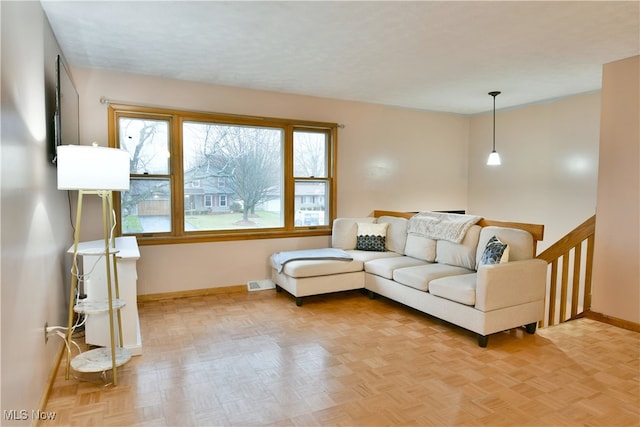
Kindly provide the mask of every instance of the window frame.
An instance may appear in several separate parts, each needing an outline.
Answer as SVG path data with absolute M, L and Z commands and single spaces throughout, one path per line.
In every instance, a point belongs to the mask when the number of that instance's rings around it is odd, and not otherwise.
M 142 119 L 169 120 L 169 148 L 170 152 L 169 171 L 171 194 L 171 231 L 159 233 L 127 233 L 126 236 L 136 236 L 139 244 L 144 245 L 262 239 L 330 235 L 332 223 L 336 216 L 337 206 L 337 132 L 339 125 L 335 123 L 241 115 L 201 112 L 121 104 L 110 104 L 108 108 L 108 139 L 110 147 L 119 148 L 119 118 L 124 117 Z M 222 124 L 280 128 L 283 132 L 284 140 L 283 167 L 284 171 L 283 200 L 283 218 L 284 222 L 282 227 L 223 230 L 189 231 L 184 230 L 185 217 L 184 206 L 185 201 L 183 160 L 182 153 L 182 123 L 194 121 Z M 328 190 L 326 206 L 328 218 L 327 225 L 295 226 L 295 182 L 301 180 L 293 175 L 293 139 L 294 131 L 308 131 L 326 133 L 326 145 L 327 178 L 308 178 L 317 181 L 326 181 Z M 116 233 L 122 236 L 120 192 L 115 192 L 114 197 L 114 206 L 118 220 L 116 226 Z M 154 178 L 150 174 L 144 178 Z M 131 175 L 133 179 L 139 176 Z

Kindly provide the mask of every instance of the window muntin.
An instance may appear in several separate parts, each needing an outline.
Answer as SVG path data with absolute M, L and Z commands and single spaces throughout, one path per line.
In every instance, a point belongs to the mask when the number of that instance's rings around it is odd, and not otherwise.
M 337 124 L 200 113 L 131 106 L 109 105 L 109 128 L 110 146 L 122 146 L 140 161 L 132 163 L 131 190 L 115 197 L 120 215 L 119 226 L 124 234 L 135 234 L 141 244 L 178 243 L 196 241 L 229 240 L 306 235 L 327 235 L 335 214 L 335 178 Z M 265 174 L 254 173 L 261 180 L 270 183 L 262 188 L 262 197 L 240 197 L 238 189 L 239 175 L 223 174 L 212 179 L 190 179 L 196 168 L 204 166 L 200 160 L 207 158 L 225 172 L 243 167 L 238 157 L 229 155 L 232 145 L 229 135 L 236 133 L 236 142 L 250 133 L 270 135 L 260 146 L 266 150 L 246 150 L 256 158 L 267 155 L 277 178 L 270 178 Z M 216 222 L 209 218 L 220 212 L 234 212 L 240 220 L 224 223 Z M 227 168 L 220 162 L 220 154 L 213 150 L 227 149 Z M 221 132 L 228 132 L 226 144 L 220 144 Z M 202 192 L 199 203 L 194 197 L 198 191 Z M 255 167 L 243 176 L 261 169 Z M 147 141 L 138 148 L 136 141 Z M 216 133 L 219 141 L 214 144 Z

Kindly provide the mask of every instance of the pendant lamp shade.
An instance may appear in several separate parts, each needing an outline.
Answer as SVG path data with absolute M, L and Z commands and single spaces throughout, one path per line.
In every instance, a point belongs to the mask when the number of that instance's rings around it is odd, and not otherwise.
M 492 151 L 489 156 L 487 161 L 487 165 L 494 166 L 501 165 L 501 161 L 500 157 L 495 148 L 495 99 L 498 94 L 502 93 L 498 91 L 488 92 L 493 98 L 493 140 Z
M 501 165 L 501 160 L 499 155 L 495 150 L 490 153 L 490 154 L 487 161 L 487 165 L 493 166 L 500 165 Z
M 128 152 L 120 149 L 96 146 L 60 145 L 57 149 L 57 178 L 59 190 L 83 190 L 92 191 L 96 190 L 115 191 L 129 191 L 129 185 L 130 157 Z

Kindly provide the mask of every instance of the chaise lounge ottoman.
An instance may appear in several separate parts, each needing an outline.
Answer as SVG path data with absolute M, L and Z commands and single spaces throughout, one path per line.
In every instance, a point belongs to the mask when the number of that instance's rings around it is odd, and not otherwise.
M 340 218 L 333 222 L 332 248 L 280 252 L 273 254 L 270 259 L 272 268 L 272 280 L 275 284 L 278 292 L 284 289 L 296 298 L 296 305 L 301 306 L 303 302 L 303 297 L 364 288 L 365 282 L 364 263 L 372 259 L 400 256 L 393 252 L 374 252 L 346 249 L 355 247 L 357 223 L 373 223 L 376 218 Z M 349 236 L 346 242 L 339 240 L 345 235 Z

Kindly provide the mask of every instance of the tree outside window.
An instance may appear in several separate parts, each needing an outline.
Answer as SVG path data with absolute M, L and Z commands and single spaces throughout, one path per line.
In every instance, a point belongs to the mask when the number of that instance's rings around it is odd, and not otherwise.
M 281 227 L 284 223 L 282 203 L 284 176 L 283 164 L 284 144 L 284 134 L 283 129 L 196 122 L 184 122 L 182 128 L 183 132 L 183 162 L 185 185 L 196 179 L 205 183 L 200 196 L 213 195 L 231 198 L 235 207 L 233 211 L 228 205 L 220 206 L 215 215 L 207 215 L 214 212 L 202 212 L 198 215 L 190 215 L 184 219 L 196 230 L 212 230 L 254 227 L 259 228 Z

